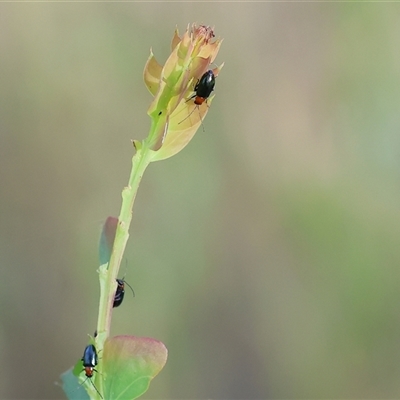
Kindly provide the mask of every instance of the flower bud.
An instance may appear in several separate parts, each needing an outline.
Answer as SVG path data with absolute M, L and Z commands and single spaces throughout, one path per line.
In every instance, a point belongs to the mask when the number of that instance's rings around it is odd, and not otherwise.
M 212 28 L 203 25 L 197 26 L 193 24 L 186 31 L 182 37 L 175 31 L 171 46 L 172 51 L 165 64 L 161 66 L 156 60 L 152 51 L 144 69 L 144 80 L 147 87 L 154 98 L 147 112 L 152 120 L 152 124 L 149 136 L 144 140 L 149 148 L 154 151 L 152 161 L 161 160 L 172 156 L 184 148 L 194 135 L 208 111 L 211 98 L 200 105 L 196 105 L 190 98 L 194 93 L 194 88 L 203 74 L 210 69 L 210 65 L 215 59 L 219 50 L 222 40 L 214 40 L 214 33 Z M 211 70 L 216 77 L 222 67 Z M 192 108 L 198 107 L 198 112 Z

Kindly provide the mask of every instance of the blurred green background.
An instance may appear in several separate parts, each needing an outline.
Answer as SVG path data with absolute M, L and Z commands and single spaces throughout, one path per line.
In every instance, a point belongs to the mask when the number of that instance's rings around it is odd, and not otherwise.
M 151 46 L 160 63 L 165 61 L 176 24 L 182 33 L 189 22 L 214 25 L 217 36 L 225 38 L 217 62 L 226 64 L 216 83 L 216 97 L 202 129 L 184 151 L 169 160 L 149 165 L 139 190 L 126 259 L 126 280 L 135 288 L 135 299 L 128 290 L 123 306 L 114 312 L 113 333 L 150 336 L 163 341 L 169 349 L 169 360 L 144 397 L 151 399 L 369 398 L 396 398 L 400 396 L 400 117 L 400 4 L 346 3 L 7 3 L 0 4 L 0 83 L 0 250 L 1 254 L 0 399 L 52 399 L 65 397 L 55 381 L 80 358 L 96 324 L 98 299 L 97 246 L 102 224 L 108 215 L 118 215 L 121 202 L 120 194 L 128 178 L 133 150 L 130 140 L 144 138 L 150 124 L 146 112 L 151 100 L 141 76 Z

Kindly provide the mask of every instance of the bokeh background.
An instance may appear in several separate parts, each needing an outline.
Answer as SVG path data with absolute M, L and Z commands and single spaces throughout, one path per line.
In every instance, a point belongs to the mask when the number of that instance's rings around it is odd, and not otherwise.
M 127 182 L 133 150 L 130 139 L 144 139 L 150 125 L 146 112 L 151 99 L 141 78 L 151 46 L 160 63 L 166 60 L 175 25 L 183 32 L 189 22 L 214 25 L 217 36 L 225 38 L 217 62 L 226 64 L 216 83 L 216 96 L 204 125 L 184 151 L 169 160 L 149 165 L 139 190 L 123 273 L 136 292 L 134 299 L 128 290 L 123 306 L 114 312 L 113 333 L 155 337 L 169 347 L 169 361 L 143 398 L 149 399 L 398 398 L 400 389 L 400 4 L 376 3 L 179 3 L 4 3 L 0 5 L 0 252 L 1 256 L 0 399 L 64 399 L 58 375 L 77 362 L 96 324 L 98 296 L 97 243 L 105 217 L 119 214 L 121 190 Z

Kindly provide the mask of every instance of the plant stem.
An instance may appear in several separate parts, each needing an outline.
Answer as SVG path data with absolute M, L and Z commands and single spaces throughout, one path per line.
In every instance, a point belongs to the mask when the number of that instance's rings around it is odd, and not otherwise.
M 132 168 L 128 184 L 122 191 L 122 203 L 111 256 L 109 263 L 100 267 L 100 301 L 98 318 L 96 343 L 98 351 L 102 350 L 105 340 L 110 334 L 110 328 L 114 297 L 116 289 L 116 280 L 125 249 L 129 236 L 129 228 L 131 223 L 133 206 L 140 182 L 143 176 L 145 170 L 151 161 L 151 156 L 150 152 L 146 146 L 138 149 L 132 160 Z

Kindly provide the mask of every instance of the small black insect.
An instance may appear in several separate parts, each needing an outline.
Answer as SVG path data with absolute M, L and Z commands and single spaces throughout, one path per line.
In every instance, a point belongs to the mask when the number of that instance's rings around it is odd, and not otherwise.
M 207 70 L 201 77 L 198 81 L 194 88 L 194 93 L 187 101 L 194 99 L 194 104 L 197 106 L 189 113 L 190 114 L 178 123 L 181 123 L 191 116 L 195 109 L 197 108 L 205 102 L 206 102 L 209 97 L 214 89 L 215 83 L 215 76 L 213 70 Z M 202 120 L 200 115 L 200 119 L 202 123 Z M 203 129 L 204 132 L 204 126 Z
M 86 346 L 82 357 L 83 369 L 87 378 L 85 380 L 82 384 L 83 384 L 89 379 L 95 389 L 100 396 L 102 398 L 103 398 L 91 379 L 92 379 L 93 375 L 93 373 L 98 371 L 94 368 L 97 366 L 98 362 L 98 357 L 96 349 L 94 345 L 90 344 L 91 345 Z
M 195 93 L 189 100 L 193 98 L 195 99 L 194 102 L 196 105 L 200 105 L 209 98 L 214 88 L 215 84 L 215 76 L 212 70 L 207 70 L 202 76 L 197 83 L 194 89 Z
M 117 283 L 117 287 L 116 292 L 114 297 L 113 308 L 120 306 L 124 298 L 125 292 L 125 283 L 129 286 L 132 291 L 134 298 L 135 296 L 135 294 L 132 287 L 130 286 L 128 282 L 127 282 L 123 279 L 116 279 Z

